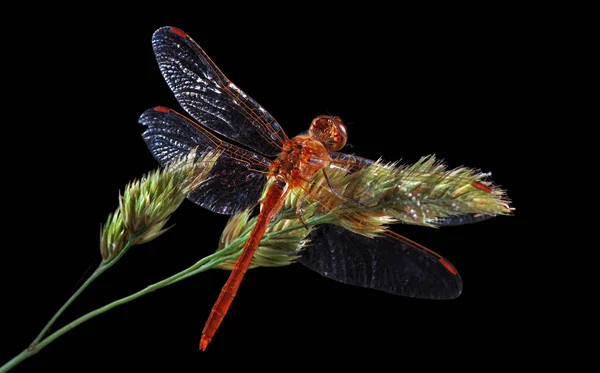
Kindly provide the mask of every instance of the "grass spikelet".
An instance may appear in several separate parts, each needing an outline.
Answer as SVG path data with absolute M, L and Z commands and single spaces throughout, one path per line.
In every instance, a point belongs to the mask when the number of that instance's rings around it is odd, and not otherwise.
M 180 205 L 188 194 L 202 182 L 219 155 L 215 153 L 209 153 L 197 159 L 196 151 L 192 151 L 188 156 L 174 162 L 164 169 L 150 172 L 140 180 L 133 181 L 127 185 L 122 195 L 119 196 L 119 207 L 114 213 L 110 215 L 101 230 L 100 251 L 104 262 L 110 262 L 123 253 L 128 247 L 145 243 L 157 238 L 167 230 L 166 225 L 170 216 Z

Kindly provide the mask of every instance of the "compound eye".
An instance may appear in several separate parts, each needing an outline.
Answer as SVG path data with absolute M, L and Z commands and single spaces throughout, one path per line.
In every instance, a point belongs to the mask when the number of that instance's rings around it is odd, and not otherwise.
M 332 150 L 337 151 L 341 149 L 345 146 L 347 139 L 348 135 L 347 134 L 347 129 L 341 118 L 337 117 L 332 117 L 333 124 L 332 129 L 333 127 L 334 131 L 332 131 L 333 139 Z
M 338 125 L 338 129 L 341 136 L 344 140 L 344 144 L 347 139 L 348 135 L 347 133 L 347 129 L 344 123 L 340 121 Z

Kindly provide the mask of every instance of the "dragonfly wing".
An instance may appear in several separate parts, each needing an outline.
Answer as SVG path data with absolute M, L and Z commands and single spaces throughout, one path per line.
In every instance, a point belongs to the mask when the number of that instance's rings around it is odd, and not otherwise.
M 356 234 L 345 229 L 334 225 L 321 225 L 309 235 L 310 243 L 298 261 L 302 264 L 326 277 L 348 284 L 375 289 L 394 294 L 416 298 L 433 299 L 450 299 L 458 297 L 462 290 L 462 282 L 459 275 L 451 264 L 436 254 L 418 246 L 389 237 L 370 238 Z
M 191 201 L 214 212 L 225 214 L 232 214 L 254 205 L 259 199 L 266 182 L 266 175 L 270 162 L 267 158 L 224 141 L 220 139 L 201 126 L 175 111 L 162 107 L 156 107 L 143 113 L 138 122 L 148 127 L 142 135 L 149 149 L 163 167 L 196 149 L 199 155 L 215 149 L 222 153 L 204 182 L 187 196 Z
M 449 216 L 442 218 L 438 219 L 435 224 L 438 226 L 456 226 L 475 223 L 483 221 L 490 219 L 494 217 L 493 215 L 475 214 L 466 214 L 462 215 L 457 215 Z
M 162 27 L 155 32 L 152 39 L 153 48 L 162 74 L 182 107 L 195 119 L 208 128 L 236 142 L 267 156 L 275 156 L 280 152 L 283 144 L 288 138 L 280 126 L 271 115 L 249 96 L 234 85 L 217 67 L 195 41 L 182 31 L 173 27 Z

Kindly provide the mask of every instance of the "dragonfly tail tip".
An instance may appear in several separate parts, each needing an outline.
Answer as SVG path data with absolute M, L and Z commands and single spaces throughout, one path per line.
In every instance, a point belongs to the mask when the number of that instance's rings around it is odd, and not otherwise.
M 203 336 L 202 336 L 199 347 L 201 349 L 199 350 L 205 351 L 209 342 L 210 341 Z

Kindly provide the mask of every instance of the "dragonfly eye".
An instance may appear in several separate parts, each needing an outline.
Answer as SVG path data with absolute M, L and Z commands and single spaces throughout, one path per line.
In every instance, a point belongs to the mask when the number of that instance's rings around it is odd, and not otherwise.
M 341 118 L 337 117 L 334 118 L 338 120 L 337 121 L 336 123 L 339 139 L 340 144 L 338 144 L 336 151 L 342 149 L 345 145 L 348 137 L 347 130 L 347 129 Z
M 334 131 L 333 132 L 333 139 L 335 144 L 332 149 L 333 151 L 337 151 L 341 149 L 345 146 L 347 139 L 348 135 L 347 134 L 347 129 L 341 118 L 337 117 L 332 117 Z
M 347 129 L 340 117 L 321 115 L 318 116 L 312 121 L 309 132 L 311 136 L 322 142 L 329 151 L 338 151 L 345 146 L 347 139 Z

